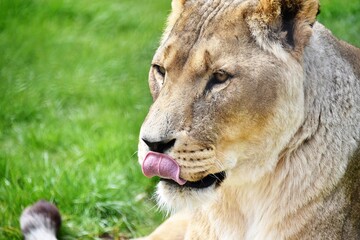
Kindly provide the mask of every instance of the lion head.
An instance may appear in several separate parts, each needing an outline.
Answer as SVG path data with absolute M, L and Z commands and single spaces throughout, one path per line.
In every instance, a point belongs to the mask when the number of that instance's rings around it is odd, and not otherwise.
M 304 108 L 302 51 L 311 32 L 311 25 L 315 20 L 316 13 L 302 11 L 306 6 L 295 6 L 296 1 L 291 2 L 243 0 L 235 1 L 213 0 L 209 1 L 187 0 L 173 0 L 173 9 L 160 45 L 153 58 L 149 76 L 150 90 L 154 101 L 141 128 L 139 146 L 139 161 L 143 166 L 144 173 L 148 176 L 159 175 L 162 179 L 158 185 L 159 202 L 171 209 L 175 209 L 197 205 L 214 198 L 222 187 L 240 185 L 260 178 L 265 174 L 274 169 L 281 153 L 297 130 L 304 119 Z M 283 17 L 296 17 L 291 26 L 282 24 Z M 290 14 L 279 14 L 285 10 Z

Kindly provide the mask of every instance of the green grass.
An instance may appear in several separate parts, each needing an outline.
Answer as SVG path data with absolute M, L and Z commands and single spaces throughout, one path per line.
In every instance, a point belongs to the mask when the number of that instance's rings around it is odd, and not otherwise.
M 24 207 L 40 199 L 47 199 L 57 204 L 63 215 L 64 223 L 61 233 L 62 239 L 95 239 L 105 233 L 113 235 L 139 236 L 147 233 L 163 219 L 150 199 L 155 183 L 142 176 L 136 155 L 138 132 L 151 101 L 147 85 L 147 73 L 152 55 L 157 45 L 170 5 L 170 0 L 145 1 L 135 0 L 106 0 L 102 1 L 70 0 L 0 0 L 0 239 L 21 239 L 18 219 Z M 359 19 L 360 1 L 323 0 L 320 20 L 339 37 L 359 46 L 360 28 Z
M 168 1 L 108 1 L 36 0 L 32 1 L 14 0 L 1 0 L 0 5 L 0 188 L 0 239 L 21 239 L 18 218 L 23 208 L 41 198 L 56 202 L 64 217 L 63 239 L 90 239 L 107 232 L 114 234 L 140 235 L 149 232 L 161 219 L 150 199 L 154 184 L 142 175 L 137 160 L 136 153 L 139 128 L 151 101 L 147 85 L 147 72 L 153 52 L 156 48 L 169 6 Z
M 335 36 L 356 46 L 360 48 L 360 1 L 344 0 L 320 0 L 321 6 L 321 12 L 318 18 L 320 22 L 324 24 L 327 28 L 331 30 Z

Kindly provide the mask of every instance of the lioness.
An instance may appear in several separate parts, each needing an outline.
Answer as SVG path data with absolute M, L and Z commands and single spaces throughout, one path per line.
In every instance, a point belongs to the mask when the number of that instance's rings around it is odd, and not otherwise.
M 149 77 L 150 88 L 154 102 L 141 128 L 139 147 L 139 161 L 146 176 L 161 176 L 157 191 L 159 205 L 174 214 L 146 239 L 244 239 L 248 240 L 281 239 L 360 239 L 360 50 L 334 38 L 326 28 L 315 20 L 320 7 L 317 0 L 173 0 L 171 13 L 160 46 L 153 59 Z

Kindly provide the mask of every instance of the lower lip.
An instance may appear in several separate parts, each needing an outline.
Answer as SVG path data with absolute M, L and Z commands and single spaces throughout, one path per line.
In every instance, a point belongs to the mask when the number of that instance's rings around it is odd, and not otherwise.
M 184 185 L 180 185 L 175 182 L 175 181 L 167 179 L 161 179 L 161 180 L 178 186 L 179 187 L 185 187 L 197 189 L 202 189 L 207 188 L 215 184 L 218 185 L 224 180 L 226 176 L 225 172 L 220 172 L 216 174 L 211 174 L 200 180 L 195 182 L 187 181 Z

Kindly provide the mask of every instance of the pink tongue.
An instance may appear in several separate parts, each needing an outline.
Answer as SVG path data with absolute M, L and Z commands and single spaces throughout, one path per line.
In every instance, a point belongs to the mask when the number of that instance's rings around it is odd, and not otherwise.
M 149 177 L 158 176 L 162 178 L 168 179 L 172 179 L 180 185 L 184 185 L 186 182 L 186 180 L 181 179 L 179 175 L 180 175 L 180 168 L 179 166 L 174 159 L 171 158 L 167 155 L 159 153 L 153 152 L 149 152 L 146 156 L 142 164 L 142 170 L 145 176 Z

